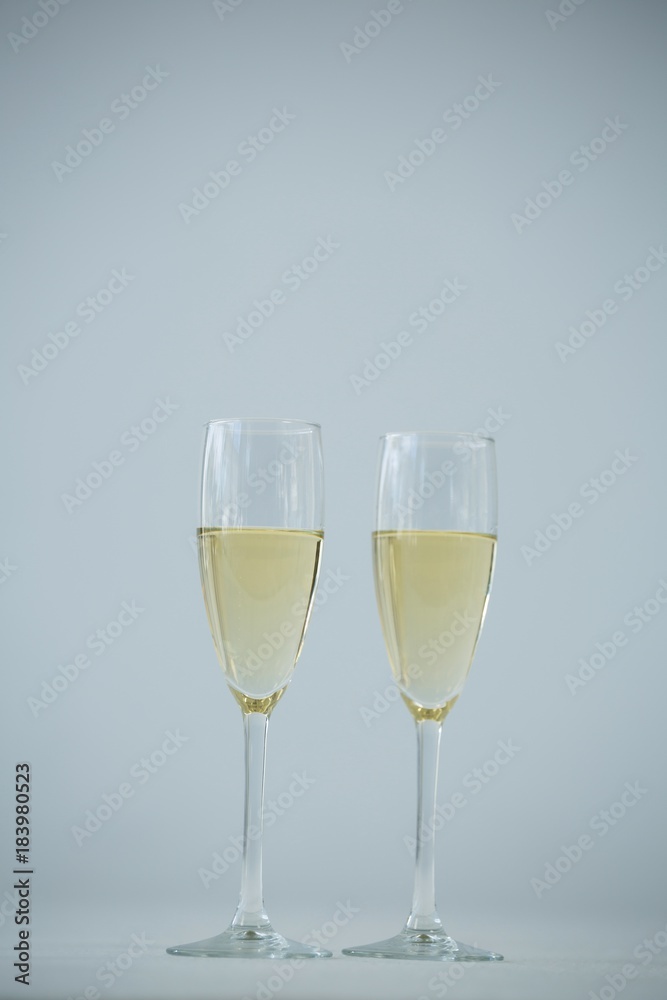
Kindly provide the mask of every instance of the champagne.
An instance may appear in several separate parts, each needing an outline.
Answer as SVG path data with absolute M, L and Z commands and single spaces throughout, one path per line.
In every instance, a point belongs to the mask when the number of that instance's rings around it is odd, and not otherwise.
M 201 578 L 208 620 L 219 660 L 231 690 L 245 712 L 269 712 L 284 693 L 300 653 L 316 587 L 323 536 L 321 532 L 260 528 L 199 528 L 198 543 Z
M 471 664 L 487 606 L 493 568 L 496 539 L 493 535 L 448 531 L 375 531 L 373 538 L 376 593 L 386 646 L 396 683 L 411 712 L 417 718 L 443 719 L 461 691 Z

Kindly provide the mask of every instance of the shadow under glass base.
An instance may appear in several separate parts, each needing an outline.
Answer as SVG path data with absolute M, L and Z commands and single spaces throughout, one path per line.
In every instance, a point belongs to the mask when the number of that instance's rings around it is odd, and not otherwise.
M 373 958 L 442 961 L 503 961 L 502 955 L 458 942 L 442 931 L 422 931 L 405 929 L 396 936 L 385 940 L 365 945 L 341 949 L 344 955 L 355 957 L 369 957 Z
M 290 940 L 278 933 L 269 925 L 256 928 L 247 927 L 229 928 L 219 935 L 199 941 L 167 948 L 167 954 L 191 957 L 228 957 L 257 959 L 324 958 L 333 957 L 331 952 Z

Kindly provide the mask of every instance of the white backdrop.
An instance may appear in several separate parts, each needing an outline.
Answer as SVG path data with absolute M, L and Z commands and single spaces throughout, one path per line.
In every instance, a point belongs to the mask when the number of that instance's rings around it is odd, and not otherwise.
M 229 415 L 285 415 L 322 423 L 328 485 L 323 584 L 293 685 L 270 722 L 265 897 L 275 925 L 294 938 L 319 930 L 333 949 L 396 932 L 410 905 L 415 796 L 414 725 L 394 696 L 374 602 L 369 546 L 378 435 L 387 430 L 484 427 L 497 437 L 501 508 L 497 572 L 485 630 L 465 693 L 445 724 L 440 785 L 439 904 L 451 933 L 507 954 L 505 967 L 467 970 L 462 982 L 433 979 L 439 968 L 334 960 L 263 987 L 280 996 L 524 996 L 610 996 L 626 983 L 634 998 L 664 997 L 661 953 L 665 946 L 664 653 L 667 558 L 663 541 L 666 228 L 664 98 L 667 9 L 648 0 L 496 2 L 241 0 L 207 2 L 7 0 L 2 4 L 3 196 L 0 220 L 5 338 L 1 582 L 6 687 L 3 708 L 1 944 L 9 955 L 14 945 L 14 772 L 20 760 L 32 764 L 32 997 L 187 997 L 257 996 L 272 970 L 167 958 L 163 947 L 223 930 L 237 903 L 242 806 L 242 730 L 239 709 L 226 690 L 206 625 L 193 547 L 203 422 Z M 132 933 L 145 943 L 122 976 L 98 970 L 130 948 Z M 6 963 L 0 997 L 27 995 Z

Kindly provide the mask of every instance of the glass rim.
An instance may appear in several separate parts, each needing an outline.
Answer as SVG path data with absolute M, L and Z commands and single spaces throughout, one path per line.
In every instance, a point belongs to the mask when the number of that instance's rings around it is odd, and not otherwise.
M 217 418 L 205 422 L 204 427 L 208 427 L 220 424 L 238 424 L 238 423 L 263 425 L 264 424 L 284 424 L 297 425 L 305 429 L 314 429 L 321 430 L 321 424 L 293 418 L 257 417 L 231 417 L 229 418 Z
M 382 441 L 394 437 L 407 437 L 438 438 L 442 439 L 451 438 L 465 438 L 486 441 L 495 445 L 495 440 L 491 435 L 468 431 L 455 431 L 427 430 L 425 431 L 402 431 L 388 432 L 380 436 L 379 440 Z

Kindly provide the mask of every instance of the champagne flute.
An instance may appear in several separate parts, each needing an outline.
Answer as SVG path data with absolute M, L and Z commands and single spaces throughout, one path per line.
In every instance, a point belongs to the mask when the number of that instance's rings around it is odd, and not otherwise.
M 266 741 L 269 716 L 290 682 L 302 646 L 316 588 L 323 537 L 323 467 L 319 426 L 294 420 L 274 419 L 228 419 L 211 421 L 206 426 L 201 489 L 201 526 L 198 531 L 199 566 L 207 615 L 217 655 L 232 694 L 242 710 L 245 735 L 245 807 L 240 900 L 229 929 L 212 938 L 166 949 L 172 955 L 265 958 L 299 958 L 330 957 L 332 953 L 289 940 L 274 930 L 264 908 L 262 881 L 262 831 Z
M 494 563 L 497 525 L 496 471 L 493 439 L 473 434 L 448 432 L 386 434 L 381 440 L 373 553 L 376 594 L 385 642 L 396 686 L 416 722 L 418 749 L 418 805 L 414 894 L 411 912 L 401 933 L 387 940 L 342 950 L 350 956 L 448 961 L 500 960 L 503 956 L 455 941 L 444 929 L 435 904 L 434 842 L 437 777 L 442 722 L 459 697 L 469 670 L 486 611 Z

